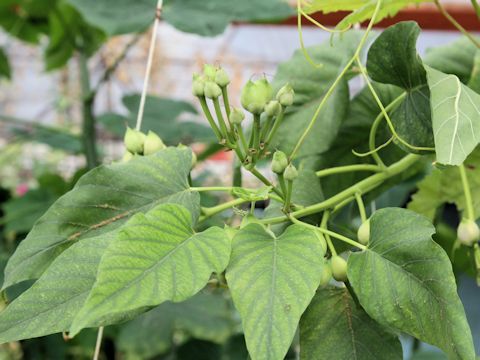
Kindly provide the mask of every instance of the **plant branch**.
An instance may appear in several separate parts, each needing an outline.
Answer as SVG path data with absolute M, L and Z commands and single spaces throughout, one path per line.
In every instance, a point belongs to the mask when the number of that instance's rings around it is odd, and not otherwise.
M 385 181 L 401 173 L 415 163 L 421 158 L 419 155 L 409 154 L 397 162 L 389 166 L 383 172 L 375 174 L 357 183 L 335 195 L 321 202 L 296 211 L 292 213 L 292 216 L 299 218 L 305 216 L 314 214 L 334 207 L 338 204 L 353 196 L 359 191 L 364 194 L 372 190 L 377 187 Z M 281 216 L 262 220 L 262 223 L 269 224 L 274 224 L 288 221 L 288 216 Z
M 470 189 L 469 183 L 464 164 L 460 164 L 459 168 L 465 199 L 467 216 L 468 220 L 475 221 L 475 213 L 473 205 L 472 197 Z
M 353 164 L 355 165 L 350 165 L 335 167 L 330 168 L 317 171 L 316 174 L 318 178 L 325 177 L 331 175 L 349 172 L 364 171 L 375 172 L 379 172 L 383 170 L 378 166 L 377 165 L 365 164 Z
M 211 217 L 228 209 L 245 203 L 250 202 L 249 200 L 238 198 L 213 207 L 205 208 L 204 206 L 202 209 L 203 216 L 199 220 L 200 222 L 206 220 L 206 219 Z
M 331 240 L 330 235 L 324 233 L 327 244 L 327 245 L 333 257 L 337 255 L 337 253 L 332 241 Z M 330 211 L 327 210 L 326 212 L 325 210 L 322 216 L 320 227 L 324 229 L 327 229 L 328 225 L 328 221 L 330 216 Z
M 367 217 L 364 203 L 362 198 L 361 193 L 357 192 L 356 194 L 355 192 L 355 198 L 357 202 L 359 212 L 362 222 L 362 223 L 367 221 Z
M 98 328 L 98 333 L 96 343 L 95 351 L 94 353 L 93 360 L 98 360 L 99 358 L 101 346 L 103 335 L 103 333 L 104 327 L 102 326 Z

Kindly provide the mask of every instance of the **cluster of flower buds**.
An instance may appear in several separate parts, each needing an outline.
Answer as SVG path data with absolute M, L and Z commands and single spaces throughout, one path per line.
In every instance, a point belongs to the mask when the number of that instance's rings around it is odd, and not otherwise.
M 127 150 L 131 155 L 135 154 L 142 155 L 150 155 L 158 151 L 165 149 L 166 147 L 161 138 L 157 134 L 150 130 L 146 135 L 140 131 L 127 127 L 127 129 L 124 138 L 124 143 Z

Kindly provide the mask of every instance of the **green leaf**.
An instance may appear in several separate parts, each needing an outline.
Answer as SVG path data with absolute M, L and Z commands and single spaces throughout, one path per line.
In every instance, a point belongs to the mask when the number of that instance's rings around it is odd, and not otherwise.
M 175 330 L 179 330 L 188 335 L 198 339 L 222 343 L 233 333 L 233 326 L 235 325 L 229 303 L 222 294 L 201 292 L 192 298 L 180 303 L 165 303 L 131 321 L 122 327 L 117 342 L 119 349 L 124 352 L 148 358 L 161 354 L 170 348 L 173 343 L 173 335 Z
M 475 355 L 470 331 L 462 304 L 457 294 L 455 279 L 449 259 L 443 249 L 431 239 L 435 229 L 426 218 L 408 210 L 396 208 L 387 208 L 376 211 L 370 220 L 370 243 L 365 251 L 351 254 L 348 260 L 348 278 L 361 304 L 369 315 L 380 324 L 406 333 L 440 348 L 448 354 L 450 359 L 474 359 Z
M 221 34 L 229 23 L 233 21 L 252 21 L 281 19 L 293 15 L 293 11 L 284 0 L 266 0 L 259 2 L 252 0 L 245 0 L 241 2 L 230 0 L 210 0 L 199 2 L 195 0 L 184 0 L 180 1 L 170 0 L 163 0 L 162 18 L 166 21 L 182 31 L 195 33 L 205 36 L 212 36 Z M 88 22 L 102 29 L 109 35 L 115 35 L 143 31 L 154 21 L 156 0 L 143 0 L 139 1 L 119 0 L 104 0 L 100 1 L 90 0 L 67 0 L 79 10 Z
M 319 283 L 324 261 L 322 248 L 315 232 L 300 225 L 292 225 L 278 238 L 259 224 L 250 224 L 239 231 L 233 239 L 231 261 L 227 269 L 226 277 L 234 303 L 241 316 L 247 347 L 253 360 L 266 359 L 282 359 L 286 354 L 294 336 L 300 317 L 310 302 Z
M 210 128 L 206 125 L 193 121 L 188 121 L 180 120 L 181 115 L 185 114 L 192 115 L 196 115 L 197 113 L 194 107 L 188 102 L 152 96 L 147 96 L 142 128 L 146 132 L 151 130 L 158 134 L 166 144 L 172 145 L 180 143 L 207 142 L 214 140 L 214 135 Z M 140 95 L 135 94 L 123 97 L 123 102 L 129 113 L 126 117 L 121 115 L 110 113 L 105 114 L 99 117 L 98 121 L 102 123 L 109 131 L 118 136 L 123 138 L 127 124 L 133 128 L 135 125 L 138 108 L 140 101 Z
M 462 37 L 446 45 L 438 46 L 433 48 L 427 49 L 424 59 L 424 63 L 442 72 L 455 75 L 464 83 L 467 84 L 472 77 L 472 72 L 477 51 L 477 47 L 473 44 L 471 40 L 465 37 Z
M 49 145 L 51 148 L 65 151 L 70 153 L 77 154 L 81 153 L 83 149 L 83 145 L 80 137 L 64 129 L 39 124 L 35 124 L 31 129 L 14 128 L 13 133 L 19 138 L 26 141 L 30 141 Z
M 75 334 L 89 323 L 113 315 L 117 316 L 123 313 L 157 305 L 169 300 L 176 302 L 182 301 L 192 296 L 204 287 L 213 272 L 220 273 L 224 270 L 228 263 L 231 247 L 229 238 L 221 228 L 212 227 L 201 233 L 194 233 L 193 228 L 195 220 L 185 207 L 173 204 L 161 204 L 145 214 L 137 214 L 121 229 L 119 235 L 111 244 L 102 258 L 97 275 L 97 280 L 85 304 L 72 325 L 71 333 Z
M 75 244 L 57 257 L 39 280 L 29 289 L 12 302 L 7 308 L 0 313 L 0 343 L 14 341 L 42 336 L 68 330 L 76 314 L 83 304 L 88 295 L 95 280 L 98 264 L 103 253 L 113 237 L 113 232 L 89 239 Z
M 328 13 L 340 11 L 348 11 L 352 12 L 345 17 L 335 26 L 339 29 L 345 29 L 358 23 L 371 19 L 377 5 L 377 0 L 344 0 L 340 1 L 322 0 L 312 0 L 309 5 L 303 9 L 308 13 L 320 11 L 327 14 Z M 375 21 L 376 24 L 387 17 L 394 17 L 400 10 L 413 4 L 418 4 L 424 2 L 431 2 L 431 0 L 384 0 L 381 5 Z
M 474 60 L 474 62 L 472 70 L 470 76 L 470 78 L 467 85 L 473 90 L 478 93 L 480 93 L 480 50 L 477 50 Z
M 3 77 L 9 79 L 11 79 L 11 70 L 10 66 L 9 61 L 6 54 L 3 49 L 4 48 L 0 48 L 0 79 Z
M 460 211 L 465 211 L 466 207 L 465 196 L 459 170 L 458 167 L 448 167 L 444 169 L 433 169 L 431 173 L 418 183 L 418 191 L 412 197 L 412 201 L 408 204 L 408 208 L 427 217 L 433 222 L 437 209 L 442 205 L 446 203 L 454 203 Z M 465 169 L 470 187 L 476 218 L 480 217 L 480 147 L 477 147 L 464 162 Z
M 40 218 L 26 238 L 20 244 L 14 254 L 10 259 L 5 272 L 4 288 L 24 280 L 38 278 L 56 256 L 77 241 L 107 233 L 117 228 L 137 212 L 145 212 L 161 203 L 184 200 L 198 205 L 199 198 L 198 193 L 190 192 L 187 179 L 191 165 L 191 151 L 186 149 L 169 148 L 151 156 L 134 158 L 130 162 L 101 166 L 83 175 L 72 190 L 57 200 L 47 212 Z
M 343 65 L 352 56 L 360 37 L 358 32 L 352 32 L 343 35 L 342 39 L 338 38 L 334 39 L 333 46 L 328 42 L 316 47 L 307 48 L 309 55 L 318 63 L 322 63 L 323 67 L 319 69 L 312 67 L 300 50 L 296 51 L 290 60 L 279 65 L 274 81 L 274 85 L 277 89 L 289 82 L 295 92 L 295 100 L 293 106 L 288 109 L 277 134 L 271 143 L 271 148 L 278 148 L 288 154 L 291 152 L 311 120 L 328 89 L 334 81 Z M 328 149 L 335 139 L 341 125 L 347 115 L 349 95 L 347 80 L 341 81 L 336 89 L 327 101 L 315 124 L 297 155 L 304 156 L 322 153 Z
M 421 30 L 415 22 L 409 21 L 395 24 L 382 32 L 369 49 L 367 61 L 367 68 L 369 76 L 374 80 L 381 83 L 394 85 L 400 87 L 407 93 L 403 101 L 391 115 L 391 120 L 396 131 L 401 138 L 411 145 L 422 147 L 433 147 L 434 141 L 431 118 L 430 103 L 430 96 L 425 69 L 421 60 L 416 51 L 416 41 Z M 400 145 L 406 150 L 412 152 L 411 148 Z
M 465 85 L 460 82 L 459 78 L 454 75 L 448 75 L 427 66 L 428 83 L 430 88 L 431 96 L 432 120 L 435 139 L 435 148 L 438 162 L 447 165 L 460 165 L 475 148 L 478 144 L 480 140 L 480 95 L 476 93 Z
M 110 232 L 75 243 L 56 258 L 48 268 L 34 284 L 11 303 L 4 311 L 0 312 L 0 343 L 47 335 L 60 332 L 68 331 L 75 317 L 84 304 L 94 286 L 100 261 L 107 248 L 118 236 L 120 228 Z M 135 310 L 120 314 L 116 314 L 100 321 L 94 320 L 88 323 L 89 326 L 96 326 L 128 320 L 140 311 Z M 190 212 L 195 219 L 200 212 L 196 204 L 192 205 L 189 199 L 180 199 L 179 204 L 189 207 Z
M 355 359 L 360 360 L 383 359 L 387 360 L 402 359 L 402 348 L 399 339 L 369 317 L 364 310 L 356 305 L 346 288 L 337 288 L 331 287 L 318 290 L 310 305 L 302 316 L 300 323 L 300 339 L 301 359 L 309 360 L 314 359 Z

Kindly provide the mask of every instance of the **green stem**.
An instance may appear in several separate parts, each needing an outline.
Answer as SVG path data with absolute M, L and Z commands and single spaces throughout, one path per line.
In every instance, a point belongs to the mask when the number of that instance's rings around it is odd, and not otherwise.
M 260 136 L 260 141 L 265 143 L 266 137 L 268 132 L 272 126 L 272 125 L 274 118 L 273 116 L 268 116 L 264 124 L 263 125 Z
M 369 149 L 372 156 L 376 162 L 378 166 L 383 167 L 384 169 L 385 165 L 375 150 L 376 148 L 376 133 L 380 124 L 384 118 L 384 113 L 382 110 L 376 118 L 373 123 L 370 131 L 369 138 Z M 385 107 L 385 111 L 387 113 L 391 110 L 395 108 L 406 96 L 406 92 L 404 92 Z
M 460 164 L 459 167 L 460 174 L 465 198 L 466 208 L 468 220 L 475 221 L 475 214 L 469 183 L 464 164 Z
M 88 169 L 92 169 L 98 165 L 98 156 L 96 146 L 96 138 L 95 119 L 93 113 L 93 109 L 95 97 L 91 96 L 90 75 L 87 62 L 87 57 L 85 53 L 81 51 L 79 54 L 79 68 L 81 88 L 82 98 L 82 114 L 83 118 L 82 131 L 82 136 L 85 155 Z
M 361 249 L 365 250 L 367 247 L 357 242 L 342 235 L 321 227 L 319 227 L 309 224 L 303 222 L 291 216 L 290 219 L 292 222 L 323 233 L 324 234 L 328 235 L 344 242 Z
M 293 212 L 292 216 L 297 217 L 301 217 L 317 213 L 331 208 L 352 196 L 359 191 L 364 194 L 372 190 L 377 187 L 385 181 L 401 173 L 415 163 L 421 158 L 419 155 L 410 154 L 386 168 L 385 171 L 373 175 L 368 177 L 335 195 L 317 204 L 306 207 L 303 209 Z M 281 216 L 262 220 L 263 223 L 270 224 L 280 223 L 288 220 L 287 216 Z
M 330 168 L 322 170 L 316 172 L 317 177 L 323 177 L 331 175 L 349 172 L 366 171 L 375 172 L 379 172 L 383 170 L 378 166 L 377 165 L 365 164 L 356 164 L 354 165 L 349 165 Z
M 271 142 L 281 124 L 284 116 L 284 112 L 282 110 L 282 113 L 277 117 L 275 119 L 273 126 L 268 135 L 265 141 L 264 146 L 264 150 L 266 150 Z
M 287 193 L 287 189 L 285 181 L 283 174 L 277 174 L 278 180 L 283 194 L 286 195 Z
M 290 211 L 290 206 L 292 193 L 293 181 L 289 180 L 287 180 L 284 207 L 283 209 L 285 213 L 289 213 Z
M 221 88 L 222 90 L 222 95 L 224 103 L 227 119 L 231 127 L 230 120 L 230 105 L 227 88 L 226 86 L 225 86 Z
M 362 198 L 361 193 L 357 192 L 356 194 L 355 192 L 355 199 L 356 199 L 362 223 L 367 221 L 367 217 L 365 208 L 364 203 Z
M 212 100 L 213 102 L 215 111 L 217 118 L 219 124 L 224 138 L 228 140 L 228 142 L 231 142 L 232 140 L 230 135 L 229 130 L 226 125 L 226 123 L 223 116 L 218 98 L 213 98 Z
M 439 0 L 434 0 L 435 5 L 445 18 L 454 26 L 468 38 L 476 47 L 480 49 L 480 42 L 479 42 L 465 29 L 449 14 L 441 4 Z M 477 17 L 478 15 L 480 19 L 480 17 L 479 7 L 477 3 L 474 7 L 476 12 L 477 12 Z M 476 0 L 472 0 L 472 4 L 474 1 Z
M 256 153 L 257 155 L 259 151 L 260 133 L 261 126 L 260 119 L 260 115 L 258 114 L 254 114 L 254 119 L 252 135 L 253 138 L 251 146 L 253 148 L 257 151 Z
M 200 102 L 201 106 L 206 118 L 209 123 L 210 126 L 214 132 L 219 142 L 222 143 L 224 139 L 222 136 L 221 132 L 212 116 L 205 97 L 203 96 L 199 96 L 198 98 Z
M 202 208 L 202 212 L 203 216 L 200 219 L 200 221 L 203 221 L 209 218 L 230 208 L 249 202 L 249 200 L 238 198 L 213 207 L 207 208 Z
M 332 94 L 337 86 L 343 78 L 361 51 L 376 20 L 376 18 L 381 8 L 382 0 L 378 0 L 373 14 L 364 34 L 361 39 L 352 58 L 350 59 L 340 73 L 327 91 L 322 100 L 318 106 L 310 122 L 300 138 L 290 156 L 290 161 L 294 159 L 299 149 L 305 140 L 307 136 L 315 124 L 321 111 Z
M 480 21 L 480 7 L 479 3 L 475 0 L 471 0 L 472 5 L 477 15 Z
M 246 154 L 247 154 L 249 149 L 241 124 L 237 124 L 236 126 L 237 132 L 238 134 L 245 153 Z

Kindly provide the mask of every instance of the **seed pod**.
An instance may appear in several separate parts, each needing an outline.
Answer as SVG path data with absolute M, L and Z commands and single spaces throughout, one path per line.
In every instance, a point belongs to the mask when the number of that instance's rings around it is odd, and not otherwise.
M 478 226 L 475 222 L 471 220 L 463 219 L 459 225 L 457 229 L 457 237 L 460 243 L 467 246 L 473 246 L 476 242 L 480 240 L 480 230 Z
M 144 152 L 143 150 L 144 155 L 150 155 L 158 151 L 165 149 L 166 147 L 162 140 L 157 134 L 152 131 L 149 131 L 146 137 L 144 144 Z
M 221 89 L 215 82 L 211 81 L 206 81 L 204 91 L 205 97 L 212 99 L 216 99 L 221 96 L 222 92 Z
M 127 129 L 124 138 L 124 143 L 128 151 L 134 154 L 143 154 L 145 138 L 146 138 L 145 134 L 137 130 L 127 127 Z
M 271 166 L 272 171 L 277 174 L 282 174 L 285 170 L 288 165 L 288 159 L 285 153 L 281 151 L 276 151 L 273 155 Z
M 263 111 L 266 105 L 272 98 L 272 87 L 266 79 L 261 79 L 254 82 L 249 80 L 242 90 L 241 99 L 242 106 L 248 111 L 254 114 L 261 114 Z
M 241 109 L 232 107 L 230 117 L 230 119 L 233 124 L 240 125 L 243 121 L 245 119 L 245 115 L 243 111 Z
M 197 97 L 204 96 L 205 92 L 204 93 L 205 84 L 205 80 L 199 75 L 198 74 L 194 74 L 193 76 L 192 87 L 192 94 Z
M 206 80 L 215 81 L 215 77 L 218 69 L 214 66 L 209 64 L 204 64 L 203 72 L 206 79 Z
M 332 256 L 331 261 L 332 270 L 332 274 L 335 280 L 343 282 L 347 280 L 347 263 L 342 257 L 338 256 Z
M 323 268 L 320 280 L 320 287 L 324 287 L 328 285 L 332 277 L 332 270 L 330 262 L 326 262 Z
M 224 69 L 223 68 L 219 68 L 216 72 L 215 77 L 215 83 L 221 87 L 225 87 L 230 83 L 230 79 L 228 75 Z
M 287 84 L 282 87 L 278 92 L 276 96 L 276 98 L 282 106 L 286 107 L 292 105 L 294 100 L 294 91 L 290 84 L 287 83 Z
M 282 107 L 278 101 L 276 100 L 270 100 L 265 107 L 265 112 L 267 116 L 276 116 L 280 115 L 282 111 Z
M 295 180 L 298 176 L 298 172 L 296 168 L 293 164 L 290 164 L 285 168 L 284 175 L 285 180 L 290 181 L 291 181 Z
M 369 241 L 370 235 L 370 219 L 367 219 L 366 221 L 362 223 L 358 229 L 357 233 L 357 237 L 359 242 L 364 245 L 367 245 Z

